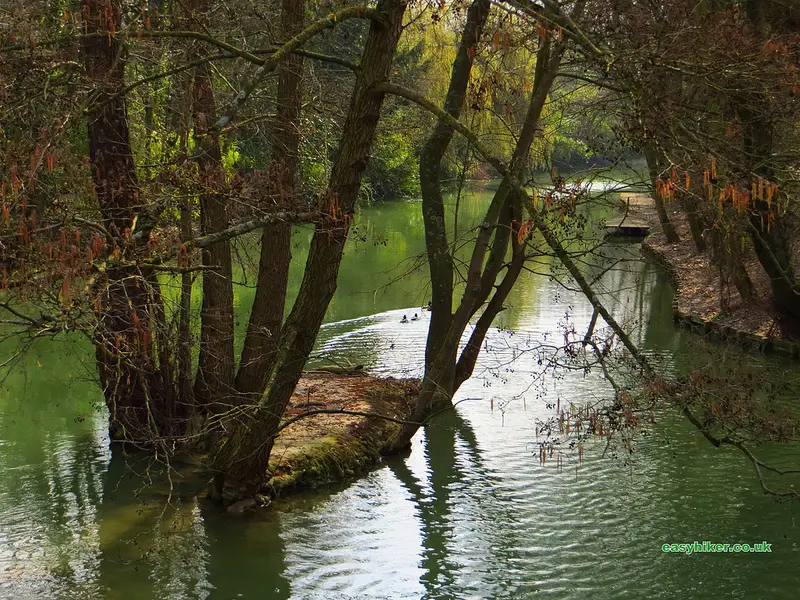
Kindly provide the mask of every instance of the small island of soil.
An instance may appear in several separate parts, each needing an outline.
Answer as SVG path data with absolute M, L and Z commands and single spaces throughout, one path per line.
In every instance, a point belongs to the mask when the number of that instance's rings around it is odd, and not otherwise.
M 310 372 L 305 374 L 297 386 L 285 418 L 286 422 L 298 418 L 281 431 L 274 445 L 269 465 L 270 478 L 262 491 L 261 504 L 266 504 L 269 500 L 289 493 L 346 481 L 371 469 L 379 462 L 386 445 L 401 425 L 392 419 L 402 420 L 418 392 L 418 381 L 405 379 L 384 379 L 362 374 L 345 374 L 325 372 Z M 238 502 L 228 508 L 229 512 L 240 512 L 258 506 L 256 500 Z

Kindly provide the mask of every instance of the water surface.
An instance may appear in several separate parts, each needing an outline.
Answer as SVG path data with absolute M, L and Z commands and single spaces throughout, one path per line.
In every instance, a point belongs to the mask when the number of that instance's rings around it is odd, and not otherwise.
M 0 598 L 124 598 L 128 599 L 329 598 L 703 598 L 710 597 L 795 598 L 800 585 L 799 510 L 797 503 L 779 503 L 763 495 L 749 464 L 734 449 L 714 449 L 683 421 L 667 412 L 638 436 L 632 454 L 617 449 L 604 455 L 604 440 L 588 444 L 583 459 L 566 451 L 563 463 L 538 461 L 537 424 L 553 416 L 556 406 L 609 397 L 609 385 L 596 373 L 559 371 L 542 375 L 538 345 L 558 341 L 565 328 L 584 331 L 592 312 L 580 295 L 559 286 L 552 278 L 546 259 L 520 281 L 488 339 L 475 376 L 459 391 L 457 411 L 444 416 L 416 438 L 410 457 L 391 459 L 355 483 L 275 503 L 270 511 L 234 519 L 194 496 L 197 482 L 174 475 L 173 501 L 166 507 L 164 485 L 143 486 L 147 474 L 160 479 L 152 465 L 110 450 L 105 432 L 106 416 L 95 384 L 91 356 L 76 340 L 35 344 L 23 363 L 3 383 L 0 399 Z M 419 376 L 427 324 L 426 270 L 415 269 L 425 246 L 418 202 L 384 202 L 365 208 L 346 252 L 338 289 L 315 355 L 363 363 L 374 373 L 389 376 Z M 687 371 L 714 359 L 795 378 L 791 365 L 725 352 L 671 326 L 672 290 L 661 273 L 639 260 L 635 244 L 608 248 L 607 255 L 623 261 L 601 276 L 607 302 L 664 370 Z M 666 555 L 661 544 L 696 540 L 726 543 L 772 542 L 772 554 Z M 477 189 L 461 201 L 462 223 L 476 222 L 489 194 Z M 298 284 L 309 233 L 300 229 L 295 236 L 294 291 Z M 795 449 L 761 447 L 761 454 L 781 464 L 798 463 Z M 252 288 L 238 287 L 239 327 L 245 326 Z M 420 320 L 401 325 L 402 316 L 416 313 Z

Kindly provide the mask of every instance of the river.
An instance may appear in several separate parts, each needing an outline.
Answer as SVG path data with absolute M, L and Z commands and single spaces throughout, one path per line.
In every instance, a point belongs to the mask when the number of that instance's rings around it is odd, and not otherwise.
M 523 276 L 489 337 L 474 377 L 460 390 L 458 407 L 416 437 L 409 457 L 390 459 L 363 478 L 339 487 L 276 501 L 269 510 L 240 517 L 229 516 L 195 496 L 196 482 L 175 472 L 172 502 L 166 505 L 163 478 L 143 462 L 109 449 L 105 414 L 87 347 L 74 339 L 37 343 L 3 381 L 0 396 L 0 598 L 205 599 L 596 598 L 796 598 L 800 583 L 800 503 L 779 503 L 764 495 L 749 463 L 736 450 L 712 447 L 688 424 L 667 411 L 638 435 L 631 452 L 604 452 L 605 440 L 587 443 L 583 456 L 567 451 L 562 461 L 539 462 L 536 424 L 555 415 L 555 406 L 609 396 L 610 387 L 598 374 L 559 370 L 542 375 L 536 344 L 562 336 L 564 327 L 584 331 L 592 313 L 586 300 L 555 283 L 545 259 Z M 365 206 L 345 256 L 337 296 L 331 306 L 315 354 L 364 364 L 373 374 L 412 377 L 420 373 L 427 323 L 426 270 L 418 265 L 424 246 L 419 203 L 394 201 Z M 670 284 L 658 269 L 641 261 L 635 243 L 607 248 L 608 256 L 623 260 L 601 276 L 605 301 L 664 370 L 684 371 L 709 362 L 796 377 L 794 366 L 726 350 L 672 327 Z M 662 552 L 662 544 L 698 541 L 772 544 L 772 553 L 675 555 Z M 489 192 L 479 186 L 461 200 L 462 222 L 475 222 Z M 781 465 L 798 464 L 800 450 L 763 446 L 759 453 Z M 298 285 L 309 231 L 295 233 L 294 291 Z M 237 295 L 240 330 L 246 325 L 246 309 L 253 292 L 243 276 Z M 142 484 L 152 474 L 154 486 Z

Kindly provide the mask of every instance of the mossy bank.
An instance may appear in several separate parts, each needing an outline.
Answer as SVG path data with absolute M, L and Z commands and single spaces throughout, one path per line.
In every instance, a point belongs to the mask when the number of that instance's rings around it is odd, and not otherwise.
M 387 444 L 400 427 L 399 422 L 407 413 L 418 392 L 418 381 L 403 379 L 383 379 L 361 374 L 349 375 L 325 373 L 307 373 L 297 386 L 285 419 L 292 422 L 280 432 L 271 455 L 268 471 L 268 479 L 255 499 L 238 502 L 228 507 L 228 512 L 237 513 L 268 505 L 272 499 L 303 491 L 343 482 L 361 475 L 374 468 L 380 461 Z

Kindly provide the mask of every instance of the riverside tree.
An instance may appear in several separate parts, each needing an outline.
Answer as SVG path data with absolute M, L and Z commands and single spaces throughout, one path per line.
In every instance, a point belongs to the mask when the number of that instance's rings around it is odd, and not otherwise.
M 758 301 L 757 292 L 743 263 L 754 255 L 769 282 L 768 301 L 789 329 L 797 329 L 798 310 L 794 248 L 796 179 L 798 70 L 796 64 L 798 45 L 797 27 L 800 9 L 796 2 L 767 1 L 735 2 L 718 1 L 651 4 L 612 2 L 592 4 L 598 11 L 592 22 L 596 38 L 605 40 L 609 50 L 608 59 L 597 63 L 593 76 L 610 86 L 609 99 L 627 108 L 620 130 L 648 157 L 656 200 L 676 203 L 686 214 L 698 253 L 710 247 L 713 259 L 746 304 Z M 663 207 L 659 213 L 668 239 L 677 240 Z M 602 11 L 610 18 L 598 18 Z
M 584 16 L 584 3 L 543 2 L 544 6 L 521 4 L 514 7 L 553 28 L 541 35 L 531 100 L 512 159 L 507 163 L 499 158 L 459 119 L 475 36 L 481 27 L 482 5 L 477 1 L 471 5 L 443 109 L 410 91 L 389 85 L 385 89 L 409 99 L 440 118 L 421 155 L 420 174 L 433 301 L 423 384 L 412 421 L 423 421 L 443 406 L 449 406 L 459 385 L 470 376 L 485 333 L 503 305 L 508 284 L 512 285 L 525 261 L 524 249 L 531 241 L 533 231 L 566 270 L 619 342 L 614 350 L 593 340 L 594 318 L 585 337 L 562 348 L 570 361 L 581 355 L 572 368 L 583 370 L 600 367 L 616 391 L 616 400 L 595 414 L 561 415 L 561 420 L 575 418 L 575 432 L 603 433 L 603 421 L 608 433 L 637 427 L 653 417 L 656 407 L 663 404 L 677 408 L 713 446 L 734 445 L 752 464 L 766 494 L 797 498 L 795 490 L 776 491 L 764 480 L 764 470 L 784 475 L 797 471 L 776 469 L 760 461 L 747 446 L 752 443 L 794 441 L 796 417 L 791 410 L 774 407 L 749 384 L 750 377 L 717 376 L 701 369 L 687 379 L 664 378 L 656 364 L 638 349 L 622 326 L 614 319 L 579 267 L 580 256 L 566 249 L 563 232 L 546 203 L 541 211 L 519 178 L 531 143 L 525 132 L 528 125 L 539 125 L 542 107 L 556 77 L 564 48 L 569 42 L 583 58 L 581 65 L 590 70 L 600 63 L 604 70 L 593 78 L 567 72 L 573 77 L 583 77 L 604 90 L 636 96 L 629 80 L 607 81 L 613 65 L 632 45 L 602 35 L 609 23 L 596 12 L 610 8 L 599 2 Z M 453 258 L 448 244 L 437 164 L 454 130 L 471 142 L 476 152 L 504 178 L 477 233 L 465 274 L 462 299 L 453 312 Z M 753 194 L 746 206 L 721 193 L 720 202 L 732 200 L 737 210 L 749 210 L 749 225 L 757 236 L 787 216 L 769 205 L 777 191 L 774 183 L 771 192 L 752 184 Z M 628 374 L 642 392 L 633 396 L 613 381 L 606 358 L 610 350 L 633 369 Z M 664 178 L 658 162 L 649 161 L 655 192 L 668 198 L 677 185 L 677 174 Z M 635 19 L 639 6 L 614 6 L 616 19 L 611 30 L 619 33 L 620 7 L 624 16 Z M 396 449 L 407 443 L 418 425 L 407 424 L 394 442 Z M 645 142 L 651 130 L 640 120 L 633 139 Z M 506 200 L 514 210 L 504 223 L 500 203 Z M 461 339 L 471 318 L 480 312 L 465 343 Z M 707 173 L 704 187 L 714 189 L 716 173 Z M 784 61 L 776 68 L 784 75 L 794 72 Z M 508 252 L 506 226 L 511 231 L 511 260 L 507 260 Z M 786 272 L 778 286 L 786 286 L 793 272 Z M 662 204 L 660 217 L 665 227 L 669 224 Z M 764 202 L 772 214 L 765 217 L 759 203 Z M 580 351 L 588 346 L 594 350 L 587 355 Z M 651 148 L 644 142 L 639 146 L 646 152 Z M 685 176 L 685 187 L 690 189 L 689 175 Z M 564 226 L 564 206 L 559 223 Z
M 414 432 L 439 408 L 449 406 L 460 385 L 472 374 L 483 340 L 532 253 L 555 256 L 633 358 L 640 375 L 652 376 L 654 371 L 601 301 L 565 243 L 581 190 L 557 180 L 539 202 L 524 184 L 533 149 L 541 140 L 548 99 L 568 57 L 594 65 L 613 53 L 590 40 L 591 2 L 508 2 L 496 6 L 477 0 L 445 16 L 459 40 L 442 106 L 398 81 L 396 56 L 404 27 L 431 14 L 441 21 L 443 8 L 392 0 L 345 6 L 326 16 L 299 0 L 281 0 L 278 23 L 235 2 L 221 7 L 206 1 L 136 7 L 120 0 L 84 0 L 66 7 L 47 2 L 13 4 L 0 52 L 0 68 L 11 85 L 5 85 L 2 238 L 5 325 L 30 339 L 75 330 L 90 339 L 108 409 L 112 439 L 165 453 L 197 446 L 209 451 L 214 495 L 225 503 L 254 496 L 264 483 L 272 446 L 336 289 L 338 273 L 387 94 L 423 109 L 432 127 L 421 150 L 419 175 L 432 291 L 432 315 L 421 395 L 390 450 L 404 449 Z M 503 179 L 472 242 L 461 298 L 456 302 L 458 271 L 444 217 L 441 172 L 454 135 Z M 335 150 L 318 189 L 303 189 L 305 72 L 311 61 L 351 71 Z M 236 356 L 233 241 L 252 232 L 258 237 L 259 264 L 255 296 L 240 355 Z M 292 224 L 312 223 L 314 232 L 299 293 L 284 320 Z M 490 119 L 474 115 L 482 109 L 512 131 L 513 144 L 492 146 L 482 136 Z M 326 54 L 328 37 L 346 29 L 360 42 L 351 56 Z M 514 76 L 501 69 L 513 62 L 522 83 L 515 100 L 501 97 L 492 81 Z M 248 144 L 262 148 L 261 168 L 235 170 L 236 155 Z M 464 346 L 460 345 L 470 323 L 475 323 Z M 34 97 L 33 110 L 23 108 Z
M 72 67 L 73 112 L 84 102 L 88 149 L 82 174 L 85 213 L 59 203 L 59 187 L 68 185 L 69 178 L 57 179 L 40 211 L 28 199 L 43 173 L 52 174 L 67 166 L 52 141 L 74 148 L 67 136 L 58 137 L 68 119 L 61 115 L 55 125 L 41 118 L 41 137 L 24 163 L 13 153 L 7 156 L 5 195 L 7 241 L 4 287 L 10 292 L 5 308 L 41 334 L 78 329 L 92 337 L 114 440 L 163 449 L 198 438 L 213 444 L 219 494 L 237 498 L 255 491 L 264 474 L 273 436 L 310 352 L 335 288 L 337 274 L 385 92 L 374 91 L 375 82 L 387 77 L 401 29 L 405 3 L 390 0 L 371 7 L 356 4 L 304 26 L 305 10 L 301 2 L 284 2 L 277 43 L 251 51 L 222 40 L 226 33 L 211 29 L 211 5 L 198 2 L 165 12 L 131 11 L 121 1 L 86 1 L 62 13 L 47 3 L 14 6 L 19 27 L 42 14 L 53 13 L 50 28 L 19 37 L 20 29 L 12 29 L 3 52 L 10 69 L 33 63 L 46 72 L 41 80 L 26 80 L 25 94 L 39 92 L 62 74 L 64 61 Z M 296 198 L 300 63 L 297 57 L 305 42 L 351 18 L 370 22 L 337 154 L 326 190 L 308 203 Z M 277 121 L 270 166 L 251 185 L 267 182 L 267 190 L 248 211 L 232 200 L 245 184 L 226 174 L 223 152 L 225 137 L 252 95 L 277 71 Z M 129 120 L 131 90 L 170 76 L 170 95 L 177 106 L 160 106 L 177 113 L 164 134 L 180 150 L 160 165 L 162 172 L 144 184 Z M 231 239 L 264 228 L 256 301 L 237 372 L 234 351 Z M 286 322 L 281 324 L 288 263 L 288 228 L 296 222 L 313 222 L 316 228 L 301 289 Z M 212 61 L 249 61 L 253 70 L 237 83 L 236 97 L 219 110 L 213 82 Z M 191 274 L 203 272 L 197 370 L 192 374 Z M 157 57 L 155 73 L 130 75 L 139 45 Z M 175 274 L 182 278 L 179 302 L 168 305 L 161 278 Z M 183 50 L 188 39 L 195 61 L 174 63 L 174 52 L 152 42 L 163 39 Z M 40 310 L 24 310 L 16 293 L 37 300 Z

